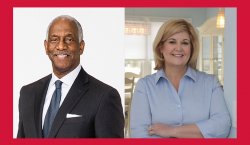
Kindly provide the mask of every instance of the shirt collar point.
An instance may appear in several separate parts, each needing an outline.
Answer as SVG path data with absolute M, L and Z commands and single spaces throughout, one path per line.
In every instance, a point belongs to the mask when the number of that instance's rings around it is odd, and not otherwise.
M 189 66 L 185 75 L 186 76 L 190 78 L 195 82 L 197 81 L 197 74 L 196 70 L 190 67 Z
M 163 78 L 161 77 L 165 78 L 165 74 L 163 68 L 161 69 L 156 72 L 155 83 L 156 84 L 159 82 L 160 78 Z

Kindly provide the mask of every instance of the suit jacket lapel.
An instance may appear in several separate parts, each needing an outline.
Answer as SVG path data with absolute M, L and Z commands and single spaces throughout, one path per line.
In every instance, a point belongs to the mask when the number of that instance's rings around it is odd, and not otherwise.
M 49 137 L 55 137 L 57 133 L 64 121 L 68 112 L 70 112 L 73 108 L 79 101 L 82 98 L 83 94 L 87 92 L 88 88 L 88 75 L 82 68 L 75 81 L 71 87 L 64 101 L 59 109 L 54 121 L 53 126 L 52 124 L 51 130 L 49 134 Z
M 37 90 L 34 105 L 35 109 L 34 107 L 34 116 L 35 124 L 37 132 L 37 137 L 42 138 L 42 120 L 43 108 L 46 95 L 49 83 L 52 75 L 48 75 L 48 76 L 41 80 L 40 84 L 38 86 L 39 89 Z

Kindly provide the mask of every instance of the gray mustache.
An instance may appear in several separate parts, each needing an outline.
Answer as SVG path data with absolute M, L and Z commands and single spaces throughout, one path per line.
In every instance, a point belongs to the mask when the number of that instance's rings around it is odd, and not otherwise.
M 70 53 L 66 51 L 57 51 L 52 53 L 54 54 L 52 55 L 70 55 Z

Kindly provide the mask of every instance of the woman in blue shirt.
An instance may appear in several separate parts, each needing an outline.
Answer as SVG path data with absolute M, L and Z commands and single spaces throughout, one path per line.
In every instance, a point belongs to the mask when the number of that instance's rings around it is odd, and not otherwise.
M 155 57 L 156 67 L 157 72 L 151 75 L 145 77 L 139 80 L 136 86 L 133 97 L 131 107 L 130 117 L 131 137 L 147 138 L 154 137 L 192 138 L 224 138 L 228 136 L 230 130 L 231 124 L 230 116 L 224 99 L 223 88 L 216 77 L 196 70 L 196 66 L 199 50 L 199 46 L 198 37 L 193 26 L 188 22 L 182 19 L 178 20 L 172 20 L 164 23 L 159 30 L 153 44 L 153 49 Z

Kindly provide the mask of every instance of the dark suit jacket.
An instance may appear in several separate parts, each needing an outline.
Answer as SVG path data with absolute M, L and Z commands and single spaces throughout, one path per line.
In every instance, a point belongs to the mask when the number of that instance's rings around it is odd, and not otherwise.
M 48 137 L 55 138 L 96 138 L 94 137 L 103 138 L 109 137 L 113 138 L 120 137 L 124 137 L 123 129 L 124 127 L 124 118 L 122 109 L 121 100 L 118 92 L 113 88 L 105 84 L 86 73 L 82 68 L 71 88 L 69 91 L 56 116 L 50 132 Z M 19 107 L 19 121 L 18 138 L 42 138 L 42 115 L 44 102 L 51 76 L 51 74 L 33 83 L 23 87 L 20 92 Z M 82 117 L 66 118 L 67 113 L 82 115 Z

